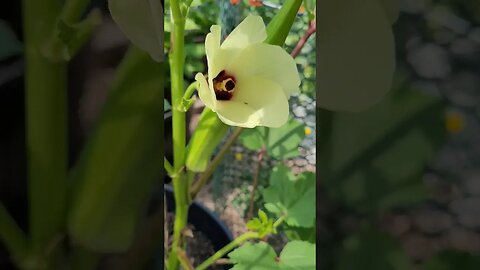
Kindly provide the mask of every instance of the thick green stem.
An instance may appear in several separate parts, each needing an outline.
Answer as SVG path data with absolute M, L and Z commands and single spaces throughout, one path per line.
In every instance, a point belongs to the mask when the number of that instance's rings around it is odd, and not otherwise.
M 183 81 L 185 55 L 184 48 L 184 34 L 185 20 L 180 11 L 179 0 L 172 0 L 171 5 L 173 25 L 173 45 L 170 57 L 171 87 L 172 99 L 173 142 L 174 156 L 174 162 L 173 166 L 176 173 L 172 179 L 175 201 L 175 211 L 174 230 L 172 248 L 168 261 L 168 269 L 173 270 L 178 269 L 179 263 L 177 256 L 177 249 L 182 243 L 182 232 L 187 224 L 188 202 L 188 182 L 183 171 L 185 161 L 186 131 L 185 112 L 178 109 L 184 94 L 184 79 Z
M 184 47 L 184 21 L 177 21 L 179 22 L 174 24 L 174 44 L 172 53 L 170 58 L 171 80 L 172 102 L 173 139 L 174 153 L 174 167 L 177 172 L 184 166 L 185 157 L 186 133 L 185 112 L 178 110 L 178 106 L 182 99 L 184 92 L 183 69 L 185 56 Z
M 244 242 L 251 239 L 255 239 L 259 238 L 259 234 L 256 232 L 246 232 L 238 237 L 218 251 L 202 263 L 197 267 L 196 266 L 195 270 L 202 270 L 206 269 L 211 265 L 221 258 L 230 251 Z
M 168 269 L 174 270 L 178 269 L 179 263 L 177 256 L 177 249 L 182 247 L 182 234 L 184 229 L 187 224 L 188 210 L 189 205 L 188 204 L 189 199 L 187 198 L 188 194 L 188 182 L 184 174 L 181 175 L 178 175 L 172 179 L 174 188 L 175 206 L 174 232 L 171 252 L 168 259 Z
M 33 250 L 36 254 L 46 247 L 50 241 L 64 229 L 65 216 L 67 158 L 67 117 L 66 78 L 66 64 L 62 62 L 58 63 L 51 62 L 43 56 L 41 52 L 56 23 L 56 19 L 62 7 L 63 1 L 57 0 L 23 0 L 23 21 L 25 44 L 25 52 L 26 72 L 25 76 L 26 116 L 26 142 L 28 162 L 28 177 L 30 213 L 30 229 Z

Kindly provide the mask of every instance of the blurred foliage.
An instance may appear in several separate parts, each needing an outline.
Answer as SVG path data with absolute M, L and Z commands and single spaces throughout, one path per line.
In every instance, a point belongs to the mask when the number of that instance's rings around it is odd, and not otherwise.
M 475 256 L 469 253 L 455 250 L 447 250 L 439 253 L 429 259 L 425 264 L 423 270 L 455 270 L 459 269 L 464 270 L 475 270 L 479 269 L 480 263 L 480 256 Z
M 446 123 L 446 109 L 457 106 L 452 100 L 452 95 L 464 95 L 470 104 L 478 104 L 476 84 L 464 79 L 447 93 L 448 81 L 459 73 L 471 73 L 473 77 L 478 76 L 478 42 L 472 42 L 475 49 L 460 56 L 453 48 L 457 41 L 473 41 L 480 22 L 480 2 L 475 0 L 423 0 L 419 1 L 399 0 L 404 9 L 394 27 L 397 50 L 397 75 L 405 78 L 394 82 L 394 90 L 379 104 L 367 111 L 358 114 L 334 113 L 321 110 L 317 114 L 320 133 L 318 144 L 319 157 L 318 164 L 322 181 L 321 185 L 325 214 L 319 231 L 321 242 L 322 269 L 406 269 L 439 270 L 462 269 L 480 269 L 480 260 L 478 254 L 478 238 L 467 236 L 450 236 L 452 227 L 432 236 L 413 221 L 413 225 L 396 238 L 380 229 L 387 227 L 398 233 L 398 223 L 383 220 L 384 214 L 395 216 L 405 214 L 409 220 L 413 218 L 430 220 L 428 216 L 421 213 L 414 214 L 415 209 L 423 207 L 451 215 L 443 206 L 448 206 L 450 193 L 444 193 L 444 182 L 451 184 L 455 198 L 462 198 L 456 189 L 461 179 L 461 170 L 454 179 L 445 175 L 448 163 L 460 163 L 462 168 L 468 166 L 457 158 L 463 155 L 471 162 L 474 158 L 469 151 L 476 151 L 475 144 L 461 142 L 462 148 L 471 148 L 452 153 L 451 142 L 467 134 L 459 132 L 459 137 L 447 137 L 445 124 L 449 125 L 451 130 L 459 130 L 464 124 L 471 129 L 477 129 L 476 123 Z M 429 79 L 419 74 L 412 62 L 412 52 L 426 44 L 436 45 L 445 52 L 451 73 L 442 78 Z M 429 258 L 431 251 L 459 246 L 455 241 L 463 241 L 469 245 L 475 245 L 475 253 L 453 250 L 442 251 Z M 424 242 L 409 242 L 411 234 L 420 234 Z M 438 183 L 427 182 L 425 176 L 430 173 L 438 177 Z M 430 58 L 424 58 L 421 64 L 431 64 L 430 69 L 435 67 Z M 450 25 L 456 23 L 461 26 L 466 25 L 463 32 Z M 450 240 L 439 245 L 437 241 L 448 235 Z M 411 259 L 403 252 L 406 248 L 410 249 Z M 435 198 L 430 197 L 431 192 L 435 194 Z M 413 6 L 409 11 L 405 6 Z M 460 226 L 454 218 L 455 226 Z M 441 148 L 441 156 L 437 154 Z
M 155 181 L 160 177 L 162 160 L 160 142 L 164 129 L 159 123 L 158 117 L 161 113 L 161 103 L 163 99 L 162 83 L 163 65 L 153 61 L 148 54 L 133 47 L 128 53 L 118 70 L 109 98 L 83 152 L 76 166 L 70 176 L 72 181 L 72 197 L 68 228 L 74 242 L 95 251 L 106 252 L 125 251 L 131 242 Z
M 414 270 L 408 258 L 395 240 L 387 234 L 379 232 L 377 229 L 367 226 L 366 226 L 358 231 L 349 236 L 341 243 L 340 252 L 338 252 L 335 259 L 337 263 L 335 270 L 348 270 L 357 269 L 380 270 Z
M 371 214 L 378 210 L 410 204 L 428 199 L 421 178 L 428 163 L 444 141 L 445 134 L 444 121 L 444 107 L 442 102 L 437 98 L 423 94 L 413 89 L 403 88 L 397 88 L 381 102 L 369 110 L 359 113 L 335 113 L 319 110 L 318 115 L 321 132 L 318 163 L 324 176 L 322 184 L 329 197 L 360 213 Z

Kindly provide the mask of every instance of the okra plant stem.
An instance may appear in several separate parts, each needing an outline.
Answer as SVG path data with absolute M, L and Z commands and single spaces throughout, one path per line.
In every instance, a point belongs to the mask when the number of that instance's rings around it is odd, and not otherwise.
M 251 239 L 258 239 L 260 235 L 256 232 L 246 232 L 238 237 L 218 251 L 213 255 L 206 260 L 197 267 L 196 266 L 195 270 L 202 270 L 206 269 L 215 262 L 233 249 L 240 245 L 244 242 Z
M 25 43 L 25 61 L 26 65 L 25 80 L 26 128 L 26 147 L 28 163 L 28 175 L 30 223 L 30 230 L 33 252 L 39 253 L 60 233 L 64 230 L 66 203 L 67 147 L 67 119 L 66 62 L 52 62 L 43 55 L 42 51 L 55 26 L 56 21 L 62 7 L 62 1 L 52 0 L 23 0 L 23 23 Z
M 183 80 L 185 56 L 184 47 L 184 41 L 185 19 L 180 10 L 180 0 L 171 0 L 171 5 L 173 32 L 173 43 L 172 50 L 169 57 L 170 62 L 171 82 L 172 109 L 174 161 L 173 166 L 175 173 L 172 179 L 175 201 L 175 210 L 174 229 L 172 247 L 168 260 L 168 270 L 177 270 L 179 266 L 179 262 L 177 256 L 177 249 L 182 247 L 182 232 L 187 224 L 188 202 L 188 182 L 183 171 L 185 160 L 186 136 L 186 129 L 185 112 L 178 109 L 184 94 L 184 80 Z

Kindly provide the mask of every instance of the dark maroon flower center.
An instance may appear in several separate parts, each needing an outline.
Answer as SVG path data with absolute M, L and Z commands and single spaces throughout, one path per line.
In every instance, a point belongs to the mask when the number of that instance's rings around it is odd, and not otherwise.
M 230 100 L 233 96 L 233 94 L 235 90 L 236 82 L 235 77 L 229 74 L 224 70 L 222 70 L 213 80 L 213 85 L 217 101 L 218 100 Z

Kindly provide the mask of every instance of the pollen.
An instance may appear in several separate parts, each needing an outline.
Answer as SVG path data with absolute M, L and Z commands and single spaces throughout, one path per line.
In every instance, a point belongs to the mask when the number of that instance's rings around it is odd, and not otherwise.
M 236 82 L 234 76 L 233 76 L 229 74 L 224 70 L 222 70 L 213 80 L 214 90 L 216 95 L 216 99 L 219 100 L 230 100 L 233 96 L 234 90 L 235 92 Z

